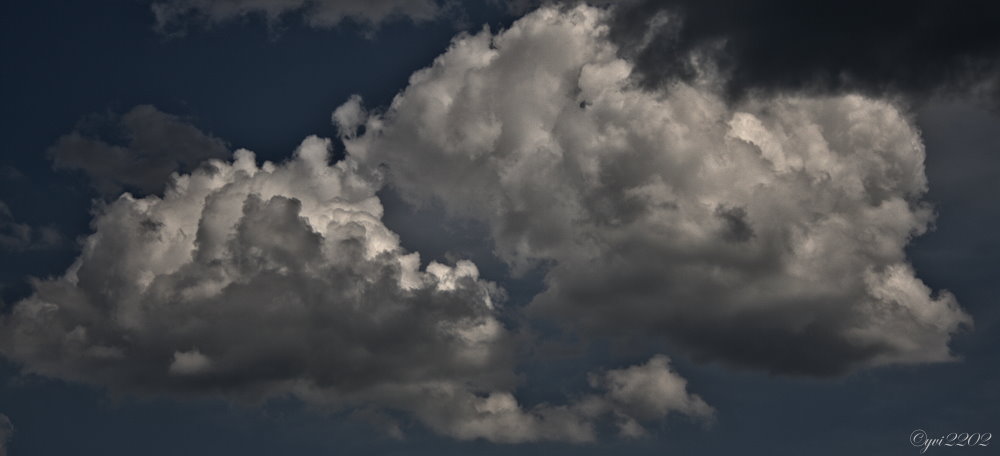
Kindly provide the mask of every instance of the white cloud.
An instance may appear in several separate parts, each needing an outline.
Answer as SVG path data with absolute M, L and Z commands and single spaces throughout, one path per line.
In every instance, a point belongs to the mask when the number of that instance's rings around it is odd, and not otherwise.
M 499 256 L 518 270 L 547 263 L 546 290 L 532 301 L 528 311 L 598 335 L 661 336 L 693 356 L 785 373 L 832 374 L 864 366 L 949 360 L 950 335 L 971 321 L 948 292 L 934 292 L 917 278 L 903 251 L 912 237 L 923 233 L 934 214 L 920 199 L 926 191 L 920 135 L 892 104 L 859 96 L 755 98 L 735 106 L 727 104 L 708 64 L 699 80 L 648 91 L 631 83 L 632 66 L 607 39 L 604 11 L 583 6 L 571 9 L 542 8 L 502 32 L 460 36 L 432 66 L 417 73 L 385 113 L 369 113 L 355 97 L 332 114 L 348 147 L 348 158 L 330 165 L 329 141 L 308 137 L 289 162 L 258 164 L 250 151 L 237 151 L 232 161 L 210 160 L 187 174 L 174 174 L 162 196 L 123 196 L 98 208 L 80 257 L 62 277 L 34 281 L 35 292 L 0 319 L 0 352 L 33 373 L 108 387 L 115 392 L 184 395 L 215 394 L 251 402 L 289 394 L 312 404 L 367 411 L 397 436 L 400 428 L 377 409 L 403 410 L 435 432 L 461 439 L 519 442 L 545 440 L 592 441 L 600 420 L 613 419 L 623 437 L 643 436 L 645 423 L 676 413 L 711 421 L 714 412 L 658 354 L 644 364 L 590 375 L 595 391 L 557 404 L 524 405 L 517 401 L 514 339 L 497 316 L 503 293 L 469 261 L 423 265 L 382 222 L 382 205 L 375 193 L 385 176 L 413 202 L 439 200 L 454 216 L 478 219 L 489 225 Z M 221 20 L 259 10 L 276 17 L 289 10 L 287 2 L 230 2 Z
M 768 96 L 730 106 L 709 62 L 690 62 L 702 75 L 691 83 L 678 82 L 654 91 L 637 88 L 630 77 L 633 67 L 608 40 L 605 11 L 583 6 L 570 9 L 543 8 L 519 20 L 504 32 L 460 36 L 430 67 L 416 73 L 384 114 L 370 114 L 360 135 L 357 114 L 365 112 L 356 98 L 336 112 L 350 155 L 372 169 L 387 164 L 392 184 L 413 202 L 439 200 L 453 215 L 485 221 L 491 228 L 498 255 L 519 270 L 547 261 L 546 291 L 533 300 L 531 312 L 595 333 L 663 336 L 692 355 L 784 373 L 827 375 L 874 364 L 949 361 L 949 336 L 972 321 L 948 292 L 935 293 L 916 278 L 903 249 L 912 237 L 924 232 L 934 213 L 920 198 L 926 192 L 921 137 L 908 118 L 888 102 L 852 95 L 830 97 Z
M 481 395 L 474 395 L 450 385 L 422 385 L 420 393 L 412 396 L 424 398 L 422 403 L 414 408 L 421 421 L 440 433 L 464 440 L 480 438 L 499 443 L 518 443 L 548 440 L 558 440 L 576 443 L 592 442 L 597 439 L 596 425 L 605 418 L 613 419 L 621 437 L 641 437 L 647 433 L 641 423 L 665 419 L 670 413 L 678 413 L 706 423 L 714 419 L 715 410 L 696 395 L 688 393 L 684 379 L 670 369 L 668 359 L 661 355 L 656 355 L 645 364 L 590 375 L 591 384 L 598 392 L 581 396 L 562 405 L 544 403 L 525 409 L 511 393 L 502 391 Z
M 607 397 L 627 415 L 644 419 L 662 418 L 672 411 L 677 411 L 694 416 L 711 416 L 714 410 L 697 396 L 688 395 L 686 391 L 686 381 L 669 370 L 669 359 L 661 354 L 653 357 L 645 364 L 608 372 L 602 377 L 591 378 L 593 383 L 604 386 L 608 391 Z
M 680 413 L 709 422 L 714 419 L 715 410 L 698 396 L 688 393 L 686 389 L 687 381 L 672 371 L 669 365 L 669 358 L 658 354 L 644 364 L 607 372 L 602 375 L 591 375 L 591 385 L 608 390 L 601 400 L 617 417 L 619 432 L 623 437 L 639 437 L 645 435 L 646 431 L 638 421 L 662 420 L 670 413 Z
M 2 352 L 25 365 L 27 372 L 107 386 L 118 392 L 191 394 L 220 392 L 242 400 L 256 400 L 308 389 L 346 406 L 376 389 L 412 389 L 414 385 L 441 384 L 464 391 L 490 391 L 509 387 L 513 381 L 507 332 L 495 318 L 498 288 L 478 278 L 476 266 L 463 260 L 452 266 L 433 263 L 421 270 L 418 254 L 404 252 L 396 235 L 381 223 L 382 208 L 371 183 L 354 172 L 350 161 L 329 165 L 328 141 L 309 137 L 288 163 L 258 165 L 250 151 L 238 151 L 233 162 L 211 160 L 190 174 L 176 175 L 163 195 L 138 198 L 126 194 L 99 209 L 81 255 L 63 277 L 35 282 L 36 294 L 18 303 L 3 320 Z
M 232 161 L 210 160 L 189 174 L 176 174 L 162 196 L 135 197 L 127 193 L 98 209 L 80 256 L 62 277 L 34 281 L 35 294 L 19 302 L 0 321 L 0 353 L 21 364 L 26 372 L 107 387 L 113 392 L 130 394 L 217 395 L 251 403 L 288 395 L 333 409 L 390 409 L 406 412 L 437 432 L 461 439 L 485 439 L 498 442 L 553 440 L 583 442 L 595 439 L 594 422 L 615 408 L 584 414 L 575 405 L 522 407 L 511 392 L 519 380 L 514 370 L 513 338 L 497 317 L 504 293 L 492 283 L 480 279 L 477 267 L 469 261 L 421 266 L 419 255 L 402 250 L 397 236 L 382 223 L 382 205 L 375 194 L 377 177 L 359 174 L 352 158 L 329 165 L 329 141 L 313 137 L 305 140 L 288 163 L 258 165 L 251 151 L 237 150 Z M 389 421 L 380 424 L 398 435 L 399 427 Z

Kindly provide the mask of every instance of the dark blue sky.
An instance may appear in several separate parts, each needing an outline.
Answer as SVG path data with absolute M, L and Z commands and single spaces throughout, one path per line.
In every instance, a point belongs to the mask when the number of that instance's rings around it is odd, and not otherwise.
M 968 97 L 927 102 L 915 115 L 927 148 L 928 198 L 937 208 L 936 229 L 912 242 L 907 252 L 920 277 L 933 289 L 949 289 L 975 321 L 975 330 L 954 337 L 951 348 L 962 359 L 956 363 L 875 368 L 835 379 L 789 378 L 698 363 L 675 355 L 674 366 L 688 379 L 690 387 L 718 410 L 717 421 L 708 429 L 675 415 L 653 429 L 651 437 L 635 441 L 608 439 L 592 446 L 550 443 L 514 445 L 453 441 L 408 423 L 406 440 L 392 440 L 345 413 L 331 415 L 292 401 L 277 401 L 258 408 L 232 405 L 220 400 L 115 397 L 98 388 L 20 374 L 16 364 L 0 360 L 0 412 L 10 418 L 15 429 L 8 448 L 11 455 L 324 454 L 782 454 L 916 454 L 907 437 L 917 427 L 933 432 L 1000 432 L 1000 290 L 1000 204 L 1000 117 Z M 153 17 L 146 2 L 130 0 L 91 2 L 46 0 L 0 4 L 0 126 L 0 197 L 18 223 L 56 228 L 67 241 L 54 248 L 0 253 L 0 283 L 4 310 L 31 292 L 27 279 L 61 274 L 79 253 L 74 239 L 89 232 L 91 201 L 99 197 L 81 174 L 54 170 L 45 150 L 90 114 L 123 113 L 135 105 L 148 104 L 180 116 L 236 148 L 247 147 L 265 159 L 282 160 L 309 134 L 334 137 L 329 114 L 352 94 L 362 94 L 368 106 L 385 106 L 407 83 L 410 73 L 431 63 L 460 29 L 508 25 L 514 18 L 498 4 L 469 9 L 461 25 L 452 18 L 414 25 L 406 21 L 384 24 L 372 37 L 352 22 L 332 29 L 308 28 L 293 18 L 274 31 L 259 20 L 229 22 L 168 39 L 152 31 Z M 485 232 L 474 227 L 445 239 L 431 234 L 443 228 L 438 208 L 410 209 L 393 194 L 385 194 L 386 224 L 401 235 L 403 245 L 430 258 L 444 258 L 446 251 L 461 251 L 477 260 L 487 277 L 508 287 L 515 308 L 542 287 L 539 273 L 511 279 L 498 261 L 489 257 Z M 596 347 L 569 361 L 525 360 L 520 371 L 531 381 L 517 394 L 530 404 L 576 389 L 591 366 L 622 365 L 644 361 L 617 358 L 610 347 Z M 939 453 L 989 454 L 993 448 L 939 449 Z

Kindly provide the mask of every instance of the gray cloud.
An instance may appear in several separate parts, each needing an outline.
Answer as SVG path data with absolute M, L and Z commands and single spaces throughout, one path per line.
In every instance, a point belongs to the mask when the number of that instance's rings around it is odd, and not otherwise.
M 691 58 L 711 58 L 726 76 L 726 94 L 738 98 L 762 92 L 844 93 L 857 92 L 875 96 L 890 95 L 921 99 L 931 94 L 961 92 L 975 94 L 974 98 L 1000 103 L 1000 30 L 995 25 L 1000 13 L 997 2 L 975 0 L 956 5 L 933 1 L 881 1 L 823 0 L 806 2 L 786 0 L 743 1 L 723 0 L 624 0 L 599 2 L 616 4 L 610 20 L 612 38 L 634 62 L 635 77 L 651 87 L 696 77 L 698 69 L 690 64 Z
M 62 245 L 65 240 L 56 228 L 49 226 L 34 227 L 28 224 L 19 222 L 15 219 L 9 207 L 4 202 L 0 200 L 0 251 L 6 251 L 19 252 L 29 250 L 40 250 L 53 248 Z
M 407 18 L 414 21 L 424 21 L 432 19 L 442 11 L 441 6 L 433 0 L 223 0 L 167 0 L 154 3 L 152 7 L 156 22 L 156 29 L 162 32 L 182 30 L 186 22 L 193 20 L 209 24 L 243 18 L 252 15 L 261 15 L 272 23 L 279 21 L 282 17 L 293 14 L 301 14 L 306 23 L 315 27 L 333 27 L 348 18 L 371 26 L 377 26 L 383 22 L 397 18 Z
M 48 153 L 56 169 L 80 170 L 88 175 L 97 190 L 107 196 L 116 196 L 124 190 L 138 191 L 145 194 L 161 192 L 173 172 L 188 171 L 206 159 L 226 157 L 229 153 L 226 144 L 221 140 L 203 132 L 178 116 L 165 113 L 150 105 L 138 105 L 123 115 L 94 116 L 84 119 L 76 130 L 59 138 L 50 148 Z M 114 141 L 98 135 L 104 131 L 110 131 Z
M 599 393 L 582 395 L 564 405 L 540 404 L 528 410 L 523 410 L 514 396 L 507 392 L 494 393 L 484 398 L 477 398 L 467 395 L 455 395 L 442 391 L 435 392 L 437 399 L 431 407 L 419 407 L 419 415 L 431 428 L 460 439 L 483 438 L 494 442 L 513 443 L 555 439 L 578 443 L 592 442 L 596 439 L 595 425 L 606 417 L 612 419 L 620 437 L 635 438 L 644 436 L 647 432 L 641 423 L 665 419 L 670 413 L 678 413 L 705 423 L 712 423 L 716 411 L 698 396 L 687 391 L 685 380 L 670 369 L 669 358 L 657 354 L 644 364 L 589 374 L 590 385 Z
M 500 292 L 493 284 L 479 280 L 475 266 L 465 261 L 452 266 L 433 263 L 421 270 L 418 256 L 401 251 L 397 237 L 380 222 L 382 208 L 370 184 L 351 172 L 346 162 L 330 167 L 326 141 L 310 137 L 287 164 L 258 166 L 251 152 L 238 151 L 233 162 L 211 161 L 191 174 L 176 176 L 162 197 L 136 198 L 127 193 L 101 209 L 79 258 L 63 277 L 35 282 L 36 294 L 17 304 L 4 320 L 3 352 L 9 357 L 25 364 L 26 370 L 47 376 L 107 386 L 116 391 L 142 393 L 204 394 L 218 392 L 239 399 L 251 401 L 283 394 L 322 394 L 347 403 L 373 389 L 414 391 L 439 385 L 464 391 L 466 381 L 486 390 L 509 387 L 513 381 L 505 330 L 492 315 Z
M 647 432 L 639 422 L 663 418 L 672 412 L 678 412 L 710 422 L 714 419 L 715 410 L 696 395 L 687 394 L 685 381 L 670 370 L 669 359 L 663 355 L 655 355 L 647 363 L 617 370 L 611 370 L 599 375 L 591 374 L 590 381 L 592 385 L 606 389 L 607 393 L 597 401 L 612 410 L 618 421 L 617 425 L 621 435 L 627 437 L 641 437 Z
M 653 90 L 633 85 L 634 62 L 624 58 L 610 37 L 609 12 L 584 6 L 569 9 L 543 8 L 519 20 L 508 31 L 459 37 L 431 67 L 417 72 L 386 112 L 359 117 L 365 111 L 356 97 L 334 113 L 350 154 L 373 169 L 387 165 L 391 184 L 413 202 L 438 200 L 455 216 L 481 220 L 490 225 L 499 256 L 520 271 L 542 262 L 552 265 L 546 276 L 547 290 L 533 300 L 529 311 L 595 334 L 662 337 L 693 356 L 780 373 L 829 375 L 871 365 L 952 360 L 948 347 L 949 336 L 972 321 L 947 291 L 933 292 L 916 277 L 903 252 L 910 239 L 924 232 L 934 213 L 920 198 L 926 191 L 920 135 L 903 113 L 886 101 L 859 96 L 758 96 L 734 105 L 727 100 L 727 83 L 710 60 L 689 59 L 695 77 Z
M 128 193 L 99 207 L 81 254 L 62 277 L 33 281 L 34 293 L 0 318 L 0 354 L 23 365 L 24 372 L 106 387 L 115 393 L 181 396 L 214 395 L 251 403 L 288 395 L 329 409 L 394 410 L 406 412 L 433 430 L 456 438 L 511 442 L 554 440 L 581 442 L 595 440 L 595 421 L 612 414 L 630 422 L 660 418 L 670 411 L 701 417 L 712 412 L 700 399 L 686 394 L 684 381 L 659 360 L 648 368 L 661 380 L 642 392 L 653 398 L 664 396 L 668 409 L 632 418 L 629 403 L 618 398 L 620 379 L 601 387 L 612 396 L 588 395 L 587 404 L 521 406 L 511 392 L 520 380 L 514 371 L 514 339 L 498 318 L 504 291 L 480 278 L 476 266 L 469 261 L 421 266 L 419 255 L 402 250 L 397 235 L 382 224 L 382 205 L 375 193 L 379 176 L 359 173 L 352 158 L 329 165 L 329 141 L 314 137 L 306 139 L 288 163 L 258 165 L 252 152 L 239 149 L 231 162 L 212 159 L 189 174 L 175 174 L 163 194 L 137 198 Z M 380 427 L 399 430 L 383 421 Z

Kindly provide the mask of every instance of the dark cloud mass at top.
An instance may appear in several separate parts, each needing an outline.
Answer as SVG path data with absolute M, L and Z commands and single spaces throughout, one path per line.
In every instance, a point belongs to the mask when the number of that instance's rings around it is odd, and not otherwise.
M 946 2 L 937 1 L 781 0 L 746 1 L 734 0 L 627 0 L 614 3 L 610 37 L 635 61 L 637 74 L 646 85 L 654 86 L 676 79 L 689 79 L 695 76 L 689 59 L 693 54 L 711 57 L 727 77 L 728 95 L 738 97 L 750 91 L 780 92 L 787 91 L 822 92 L 859 91 L 863 93 L 923 96 L 939 91 L 969 91 L 990 97 L 993 104 L 1000 102 L 1000 26 L 1000 2 L 985 0 Z
M 997 25 L 1000 3 L 986 0 L 947 2 L 934 1 L 788 0 L 601 0 L 590 2 L 575 0 L 507 0 L 508 9 L 523 13 L 540 4 L 555 3 L 573 4 L 586 3 L 611 7 L 610 37 L 635 64 L 636 78 L 649 87 L 679 79 L 692 80 L 701 69 L 691 66 L 692 56 L 710 60 L 726 76 L 728 97 L 739 98 L 751 91 L 779 92 L 784 91 L 835 93 L 848 91 L 921 97 L 938 92 L 967 92 L 990 98 L 992 104 L 1000 103 L 1000 29 Z M 258 14 L 272 23 L 291 14 L 301 14 L 306 23 L 315 27 L 331 27 L 348 18 L 373 27 L 392 19 L 427 21 L 464 8 L 461 3 L 385 0 L 372 1 L 302 0 L 166 0 L 152 3 L 158 31 L 181 28 L 190 22 L 215 23 Z

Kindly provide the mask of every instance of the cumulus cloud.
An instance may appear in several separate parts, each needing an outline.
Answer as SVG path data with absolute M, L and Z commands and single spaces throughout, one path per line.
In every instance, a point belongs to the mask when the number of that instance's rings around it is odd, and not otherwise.
M 163 112 L 150 105 L 137 105 L 123 115 L 91 116 L 81 121 L 77 129 L 61 137 L 49 148 L 48 153 L 56 169 L 79 170 L 87 174 L 95 188 L 106 196 L 116 196 L 124 190 L 137 191 L 145 194 L 161 192 L 173 172 L 188 171 L 206 159 L 225 157 L 230 153 L 222 140 L 203 132 L 180 117 Z M 102 137 L 101 132 L 111 132 Z
M 671 412 L 680 413 L 710 422 L 714 416 L 714 409 L 696 395 L 690 394 L 686 391 L 686 381 L 671 370 L 669 364 L 669 358 L 663 355 L 655 355 L 647 363 L 617 370 L 612 370 L 600 375 L 591 374 L 590 381 L 592 386 L 603 388 L 608 392 L 595 403 L 612 410 L 617 419 L 620 434 L 627 437 L 638 437 L 647 433 L 639 422 L 664 418 Z
M 947 361 L 949 336 L 971 321 L 949 292 L 933 292 L 916 277 L 903 248 L 933 220 L 933 210 L 920 200 L 927 188 L 920 135 L 905 115 L 888 102 L 861 96 L 759 96 L 735 105 L 727 101 L 725 84 L 712 61 L 688 60 L 696 77 L 653 90 L 633 85 L 634 66 L 610 39 L 607 11 L 579 5 L 571 9 L 543 8 L 519 20 L 508 31 L 460 36 L 430 67 L 416 73 L 386 111 L 358 120 L 364 109 L 356 97 L 335 113 L 350 155 L 373 170 L 387 165 L 391 183 L 413 202 L 438 200 L 455 216 L 482 220 L 490 226 L 498 255 L 518 270 L 546 263 L 546 290 L 534 299 L 528 310 L 582 331 L 615 336 L 659 335 L 693 356 L 782 373 L 828 375 L 879 364 Z
M 407 18 L 414 21 L 426 21 L 432 19 L 441 12 L 441 7 L 435 0 L 222 0 L 167 0 L 153 3 L 152 8 L 155 18 L 157 31 L 165 32 L 183 24 L 187 20 L 193 19 L 209 23 L 222 22 L 241 18 L 252 15 L 260 15 L 273 23 L 290 14 L 301 14 L 306 23 L 314 27 L 333 27 L 348 18 L 373 27 L 393 18 Z
M 574 405 L 522 407 L 511 392 L 519 380 L 514 370 L 512 337 L 497 317 L 504 293 L 493 283 L 480 279 L 476 265 L 467 261 L 421 264 L 419 254 L 403 251 L 397 236 L 381 222 L 383 207 L 376 195 L 378 176 L 360 173 L 352 158 L 329 164 L 329 141 L 314 137 L 305 140 L 288 163 L 258 165 L 252 152 L 239 149 L 232 161 L 210 160 L 189 174 L 175 174 L 162 197 L 155 194 L 139 198 L 128 193 L 99 207 L 81 255 L 62 277 L 34 281 L 34 294 L 18 303 L 0 321 L 0 353 L 23 365 L 25 372 L 101 386 L 118 393 L 187 396 L 217 395 L 250 403 L 288 395 L 335 410 L 385 408 L 407 412 L 436 432 L 462 439 L 482 438 L 499 442 L 546 440 L 593 441 L 595 420 L 613 411 L 627 417 L 628 409 L 611 407 L 584 414 Z M 683 379 L 659 366 L 670 384 L 663 394 L 684 394 Z M 683 400 L 670 409 L 696 416 L 702 411 L 683 407 Z
M 462 392 L 443 390 L 430 391 L 435 400 L 427 407 L 418 407 L 420 419 L 433 429 L 459 439 L 484 438 L 493 442 L 514 443 L 548 440 L 561 440 L 576 443 L 592 442 L 597 438 L 596 425 L 604 419 L 612 419 L 620 437 L 633 438 L 645 436 L 646 431 L 642 423 L 664 419 L 671 413 L 681 414 L 704 423 L 711 423 L 716 411 L 698 396 L 687 391 L 685 380 L 670 369 L 668 357 L 657 355 L 644 364 L 589 375 L 590 383 L 599 392 L 580 396 L 563 405 L 541 404 L 525 410 L 510 392 L 495 392 L 481 398 Z
M 241 149 L 231 163 L 213 159 L 189 175 L 178 175 L 163 195 L 137 198 L 127 193 L 100 209 L 79 258 L 63 277 L 35 282 L 36 294 L 17 304 L 4 321 L 3 351 L 12 359 L 23 362 L 29 371 L 48 376 L 103 385 L 126 392 L 219 392 L 253 399 L 308 389 L 347 397 L 374 388 L 413 388 L 417 385 L 444 383 L 458 389 L 463 382 L 475 382 L 487 389 L 511 384 L 505 330 L 492 315 L 500 292 L 493 284 L 479 280 L 475 265 L 465 261 L 451 266 L 432 263 L 421 270 L 418 254 L 402 252 L 397 236 L 380 223 L 382 208 L 371 184 L 352 172 L 347 161 L 328 166 L 328 140 L 307 138 L 289 163 L 258 166 L 252 153 Z

